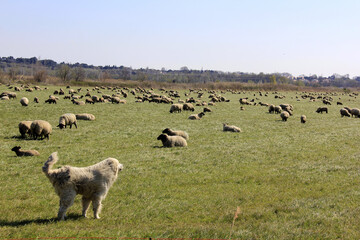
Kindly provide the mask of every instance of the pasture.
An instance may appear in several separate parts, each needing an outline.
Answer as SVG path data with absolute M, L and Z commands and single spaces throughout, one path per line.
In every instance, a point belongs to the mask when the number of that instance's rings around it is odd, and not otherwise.
M 59 87 L 49 86 L 47 90 L 29 92 L 19 91 L 16 99 L 0 102 L 0 180 L 1 184 L 0 205 L 0 238 L 89 237 L 178 238 L 208 238 L 227 239 L 231 235 L 231 239 L 360 239 L 360 181 L 359 118 L 340 117 L 340 107 L 336 103 L 340 97 L 345 106 L 360 108 L 359 99 L 340 92 L 331 94 L 334 100 L 328 107 L 329 113 L 318 114 L 314 111 L 323 104 L 320 99 L 314 102 L 300 98 L 301 92 L 278 92 L 286 98 L 279 99 L 270 91 L 267 97 L 259 96 L 258 92 L 218 93 L 231 101 L 209 106 L 213 111 L 199 120 L 187 120 L 190 114 L 202 112 L 203 107 L 196 106 L 194 112 L 169 113 L 170 104 L 136 103 L 133 95 L 129 94 L 126 104 L 97 103 L 78 106 L 60 96 L 57 104 L 47 104 L 43 102 Z M 99 220 L 93 219 L 91 210 L 87 219 L 81 217 L 81 199 L 79 195 L 68 213 L 67 221 L 56 222 L 59 199 L 49 181 L 40 169 L 51 153 L 56 151 L 59 155 L 59 161 L 54 168 L 64 165 L 83 167 L 94 164 L 108 157 L 114 157 L 125 166 L 103 202 L 103 209 Z M 46 120 L 52 125 L 53 131 L 49 140 L 21 139 L 18 127 L 20 120 Z M 244 106 L 246 110 L 240 111 L 240 97 L 259 98 L 255 102 L 263 102 L 277 105 L 285 102 L 294 106 L 294 115 L 285 122 L 281 121 L 279 114 L 269 114 L 264 106 Z M 162 148 L 161 141 L 156 140 L 164 128 L 169 128 L 187 131 L 190 137 L 187 148 Z M 57 126 L 59 117 L 65 113 L 90 113 L 95 115 L 96 121 L 78 121 L 78 128 L 60 130 Z M 40 156 L 30 157 L 18 157 L 9 149 L 18 145 L 25 149 L 34 149 L 40 152 Z M 241 127 L 242 133 L 222 132 L 222 122 Z M 23 108 L 19 101 L 24 96 L 30 100 L 29 106 Z M 90 91 L 94 95 L 113 94 L 111 90 L 101 89 L 102 93 Z M 232 228 L 233 218 L 238 205 L 241 210 Z M 301 124 L 299 118 L 304 113 L 307 117 L 307 124 Z M 209 101 L 208 92 L 204 91 L 203 101 Z M 0 85 L 0 93 L 9 89 L 4 85 Z M 35 96 L 40 99 L 40 104 L 32 103 Z M 180 90 L 181 99 L 186 99 L 183 93 L 188 91 Z M 154 93 L 166 95 L 155 88 Z M 85 86 L 79 96 L 86 93 Z M 197 93 L 189 95 L 197 99 Z

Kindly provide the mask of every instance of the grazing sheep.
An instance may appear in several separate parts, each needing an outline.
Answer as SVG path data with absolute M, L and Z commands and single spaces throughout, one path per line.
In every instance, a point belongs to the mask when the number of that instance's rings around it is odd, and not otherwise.
M 305 115 L 301 115 L 300 119 L 301 121 L 301 123 L 306 123 L 307 120 Z
M 169 112 L 171 113 L 176 112 L 181 112 L 183 109 L 183 104 L 172 104 Z
M 229 125 L 225 123 L 223 123 L 223 131 L 236 132 L 242 132 L 242 130 L 238 127 L 233 125 Z
M 85 103 L 94 104 L 95 103 L 92 99 L 88 98 L 86 98 Z
M 21 147 L 20 146 L 16 146 L 14 147 L 10 150 L 15 152 L 17 156 L 37 156 L 41 154 L 38 151 L 34 150 L 21 150 Z
M 356 108 L 351 109 L 351 112 L 350 112 L 352 116 L 359 117 L 360 117 L 360 109 Z
M 39 136 L 42 140 L 45 136 L 49 141 L 49 135 L 50 135 L 52 131 L 52 127 L 51 124 L 46 121 L 42 120 L 36 120 L 34 121 L 33 121 L 30 128 L 31 130 L 31 134 L 32 134 L 34 139 L 37 139 Z
M 190 115 L 188 119 L 193 120 L 200 120 L 205 114 L 206 113 L 202 112 L 198 114 L 194 114 Z
M 39 98 L 35 97 L 34 96 L 34 101 L 35 103 L 39 103 Z
M 19 127 L 19 131 L 23 139 L 24 138 L 26 137 L 26 134 L 31 135 L 31 127 L 32 121 L 21 121 L 18 126 Z
M 78 101 L 75 99 L 70 100 L 74 103 L 72 104 L 81 105 L 85 105 L 85 102 L 83 101 Z
M 76 119 L 79 120 L 88 120 L 92 121 L 95 120 L 95 116 L 92 114 L 84 113 L 82 114 L 76 114 Z
M 112 104 L 113 103 L 119 104 L 121 100 L 120 99 L 119 97 L 112 97 L 111 100 Z
M 344 109 L 346 109 L 350 114 L 351 112 L 351 108 L 347 107 L 344 107 Z
M 186 111 L 194 111 L 195 110 L 194 106 L 190 103 L 184 103 L 183 106 L 183 110 Z
M 290 116 L 289 112 L 285 111 L 283 111 L 280 115 L 280 116 L 282 120 L 283 121 L 287 121 L 287 120 Z
M 206 107 L 203 109 L 203 112 L 212 112 L 212 110 L 210 108 Z
M 162 134 L 158 136 L 157 140 L 161 140 L 163 145 L 163 147 L 186 147 L 187 145 L 187 143 L 185 139 L 181 136 L 169 136 L 166 134 Z
M 342 103 L 338 101 L 337 104 L 338 105 L 344 105 Z
M 9 97 L 7 96 L 1 96 L 1 100 L 9 100 Z
M 62 129 L 68 125 L 70 126 L 70 128 L 71 130 L 73 123 L 77 129 L 77 119 L 75 115 L 75 114 L 70 113 L 66 113 L 66 114 L 61 115 L 59 119 L 59 125 L 56 127 L 60 127 L 58 128 Z
M 275 106 L 274 110 L 276 114 L 278 114 L 282 112 L 282 108 L 279 106 Z
M 316 111 L 317 113 L 321 113 L 325 112 L 328 113 L 328 108 L 326 107 L 319 107 Z
M 268 112 L 270 113 L 274 113 L 275 111 L 275 105 L 271 104 L 270 106 L 269 104 Z
M 340 110 L 341 117 L 347 116 L 345 117 L 351 117 L 351 116 L 347 109 L 343 108 L 341 109 Z
M 179 130 L 175 130 L 175 131 L 169 128 L 167 128 L 163 130 L 162 133 L 164 133 L 170 136 L 180 136 L 187 140 L 189 139 L 189 136 L 187 132 Z
M 45 103 L 53 104 L 57 104 L 57 100 L 54 98 L 50 98 L 46 100 L 45 99 Z
M 28 98 L 24 97 L 20 99 L 20 102 L 22 106 L 28 106 L 29 102 Z
M 244 111 L 245 109 L 242 105 L 240 108 L 241 111 Z
M 123 169 L 123 165 L 119 163 L 117 159 L 113 158 L 108 158 L 94 165 L 80 168 L 78 167 L 66 166 L 56 169 L 52 169 L 52 167 L 58 160 L 57 152 L 53 152 L 49 157 L 42 168 L 42 170 L 54 187 L 56 192 L 60 199 L 60 205 L 58 213 L 58 220 L 65 220 L 66 212 L 68 208 L 72 205 L 77 194 L 82 194 L 82 215 L 85 217 L 91 201 L 93 206 L 94 218 L 99 219 L 102 204 L 101 203 L 105 198 L 110 188 L 118 177 L 118 172 Z

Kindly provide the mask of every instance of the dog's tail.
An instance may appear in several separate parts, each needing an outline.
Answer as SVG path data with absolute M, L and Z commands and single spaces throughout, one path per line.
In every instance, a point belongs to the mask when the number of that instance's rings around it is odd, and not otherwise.
M 49 157 L 47 161 L 44 164 L 42 168 L 42 171 L 47 175 L 49 175 L 52 167 L 58 160 L 57 152 L 53 152 Z

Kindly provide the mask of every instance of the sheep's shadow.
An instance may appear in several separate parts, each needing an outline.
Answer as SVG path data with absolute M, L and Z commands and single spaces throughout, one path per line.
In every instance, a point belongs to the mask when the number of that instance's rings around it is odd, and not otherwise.
M 23 140 L 27 141 L 30 140 L 35 140 L 32 138 L 23 138 L 22 136 L 16 135 L 14 136 L 8 137 L 4 137 L 4 139 L 15 139 L 20 141 Z
M 37 218 L 39 219 L 34 219 L 15 221 L 11 221 L 1 220 L 0 218 L 0 227 L 6 226 L 11 227 L 15 227 L 24 226 L 30 224 L 37 224 L 41 225 L 46 224 L 50 224 L 58 222 L 58 220 L 57 218 L 53 218 L 45 219 Z M 66 218 L 66 220 L 77 220 L 81 218 L 83 218 L 83 216 L 78 214 L 69 214 Z
M 164 148 L 164 146 L 153 146 L 153 148 Z

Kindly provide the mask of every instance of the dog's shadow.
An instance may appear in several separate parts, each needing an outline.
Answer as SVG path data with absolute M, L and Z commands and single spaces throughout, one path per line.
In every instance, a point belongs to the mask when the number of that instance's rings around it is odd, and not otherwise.
M 0 218 L 0 227 L 6 226 L 11 227 L 15 227 L 24 226 L 30 224 L 37 224 L 41 225 L 48 224 L 52 224 L 58 222 L 58 219 L 56 218 L 43 219 L 39 218 L 39 219 L 26 220 L 14 221 L 9 221 L 1 220 Z M 69 214 L 65 219 L 67 220 L 65 221 L 73 220 L 77 220 L 83 218 L 82 215 L 76 214 Z

